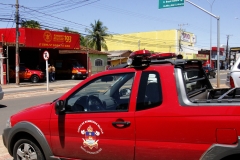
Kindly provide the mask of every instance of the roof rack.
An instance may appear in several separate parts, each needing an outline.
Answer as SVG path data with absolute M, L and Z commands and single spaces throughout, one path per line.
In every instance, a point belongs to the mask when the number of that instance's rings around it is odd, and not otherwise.
M 188 64 L 195 64 L 199 66 L 199 68 L 202 64 L 202 61 L 200 60 L 190 59 L 192 60 L 176 59 L 164 59 L 162 60 L 151 60 L 148 65 L 140 66 L 133 66 L 129 65 L 126 63 L 121 64 L 113 67 L 110 67 L 109 70 L 111 70 L 125 68 L 129 67 L 134 68 L 144 67 L 148 66 L 152 64 L 164 64 L 171 63 L 171 64 L 176 66 L 180 66 Z

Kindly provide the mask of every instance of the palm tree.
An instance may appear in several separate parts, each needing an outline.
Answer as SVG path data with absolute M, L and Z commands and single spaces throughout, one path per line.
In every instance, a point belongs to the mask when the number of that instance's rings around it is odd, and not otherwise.
M 64 26 L 63 31 L 68 33 L 71 32 L 69 28 L 70 27 L 65 27 Z
M 87 42 L 87 47 L 89 47 L 95 49 L 99 51 L 101 51 L 101 48 L 105 49 L 103 50 L 108 50 L 105 39 L 104 38 L 104 37 L 111 36 L 113 35 L 107 33 L 108 28 L 105 26 L 103 26 L 103 23 L 99 20 L 95 20 L 95 24 L 90 24 L 91 29 L 86 28 L 85 31 L 88 32 L 88 35 L 85 37 Z
M 82 35 L 80 33 L 80 44 L 81 46 L 85 46 L 86 48 L 86 38 Z
M 37 21 L 32 20 L 26 21 L 22 20 L 21 25 L 22 28 L 30 28 L 41 29 L 41 26 L 39 22 Z

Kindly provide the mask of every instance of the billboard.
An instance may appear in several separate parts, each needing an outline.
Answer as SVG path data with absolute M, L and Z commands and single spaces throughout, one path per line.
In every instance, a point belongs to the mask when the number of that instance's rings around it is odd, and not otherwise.
M 61 32 L 46 30 L 35 29 L 27 28 L 20 28 L 19 31 L 19 44 L 20 44 L 26 47 L 40 48 L 63 49 L 80 49 L 80 35 L 78 34 L 73 33 Z M 2 36 L 2 41 L 7 44 L 14 44 L 16 41 L 16 32 L 15 28 L 12 28 L 8 29 L 0 29 L 0 33 Z

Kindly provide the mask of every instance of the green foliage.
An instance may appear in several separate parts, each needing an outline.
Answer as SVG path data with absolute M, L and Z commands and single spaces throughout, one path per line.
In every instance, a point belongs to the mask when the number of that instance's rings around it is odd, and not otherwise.
M 85 37 L 80 34 L 79 32 L 70 30 L 69 27 L 64 27 L 63 30 L 64 32 L 71 33 L 79 34 L 80 36 L 80 45 L 82 46 L 86 46 L 86 42 Z
M 81 46 L 85 46 L 86 48 L 86 38 L 82 35 L 80 33 L 80 44 Z
M 64 27 L 63 30 L 64 32 L 71 33 L 75 33 L 79 34 L 79 32 L 75 31 L 69 29 L 69 27 Z
M 41 26 L 39 22 L 37 21 L 32 20 L 26 21 L 22 20 L 21 25 L 22 28 L 28 28 L 41 29 Z
M 108 50 L 108 48 L 106 44 L 105 38 L 103 37 L 112 36 L 112 35 L 107 33 L 108 28 L 105 26 L 103 26 L 103 23 L 99 20 L 95 21 L 95 23 L 93 24 L 91 23 L 90 25 L 91 29 L 86 28 L 85 30 L 88 34 L 85 38 L 85 42 L 87 46 L 87 47 L 92 48 L 96 50 L 101 51 L 102 47 L 104 50 Z

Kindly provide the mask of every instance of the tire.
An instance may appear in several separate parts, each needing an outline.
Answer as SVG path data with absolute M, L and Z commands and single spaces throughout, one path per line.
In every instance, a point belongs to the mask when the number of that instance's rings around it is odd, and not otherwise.
M 14 160 L 45 160 L 44 155 L 43 155 L 41 150 L 40 149 L 34 141 L 30 139 L 21 139 L 17 141 L 14 146 L 13 153 Z
M 32 83 L 36 83 L 39 82 L 39 77 L 36 75 L 32 75 L 31 80 Z

